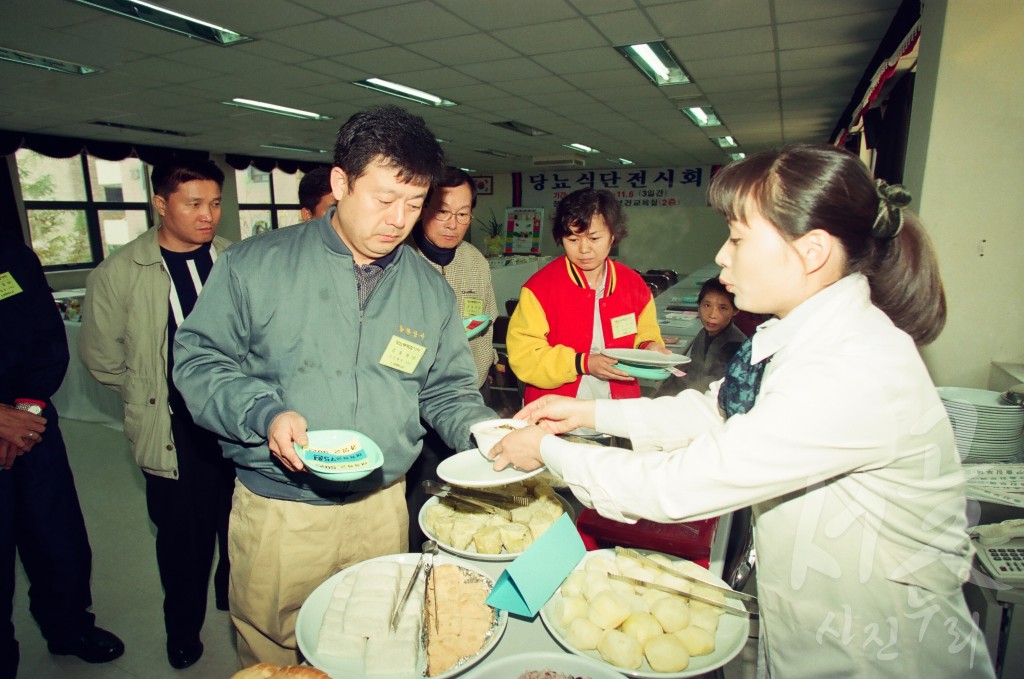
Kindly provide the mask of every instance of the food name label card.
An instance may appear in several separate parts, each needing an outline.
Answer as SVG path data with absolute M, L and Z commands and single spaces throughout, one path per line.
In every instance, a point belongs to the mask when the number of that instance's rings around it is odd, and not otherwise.
M 426 351 L 426 347 L 404 339 L 395 335 L 391 339 L 381 359 L 380 364 L 400 371 L 409 374 L 413 373 Z
M 463 299 L 463 305 L 462 314 L 463 318 L 484 314 L 484 300 L 479 298 L 467 297 Z
M 565 579 L 585 555 L 586 549 L 574 524 L 567 514 L 564 514 L 523 553 L 512 562 L 500 576 L 486 602 L 493 607 L 521 616 L 533 618 L 561 585 Z
M 22 289 L 10 272 L 0 273 L 0 300 L 6 299 L 23 292 Z
M 611 319 L 611 326 L 613 338 L 617 339 L 626 336 L 636 334 L 637 330 L 636 318 L 634 314 L 630 313 Z

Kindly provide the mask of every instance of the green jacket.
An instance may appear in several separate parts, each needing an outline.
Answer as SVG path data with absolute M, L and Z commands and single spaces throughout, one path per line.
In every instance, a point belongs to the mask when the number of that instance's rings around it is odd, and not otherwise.
M 476 372 L 452 289 L 414 250 L 400 246 L 361 311 L 351 253 L 331 226 L 332 209 L 322 218 L 237 243 L 218 260 L 194 309 L 176 333 L 174 380 L 198 424 L 220 434 L 223 453 L 236 463 L 239 482 L 264 497 L 328 505 L 386 485 L 404 475 L 419 454 L 424 431 L 420 416 L 457 450 L 470 448 L 470 425 L 496 416 L 483 402 L 476 385 Z M 270 452 L 265 438 L 271 420 L 286 409 L 300 413 L 311 429 L 347 429 L 359 431 L 376 442 L 384 453 L 384 467 L 362 480 L 347 484 L 326 482 L 306 472 L 295 473 L 285 470 Z M 396 344 L 405 347 L 406 361 L 392 361 Z
M 167 367 L 168 302 L 170 291 L 170 279 L 162 263 L 156 228 L 152 228 L 111 255 L 89 274 L 82 313 L 82 328 L 78 348 L 79 357 L 95 379 L 119 393 L 124 403 L 124 430 L 137 463 L 143 471 L 156 476 L 175 479 L 178 475 L 177 458 L 172 436 L 168 398 Z M 215 237 L 213 247 L 219 253 L 231 244 L 225 238 Z

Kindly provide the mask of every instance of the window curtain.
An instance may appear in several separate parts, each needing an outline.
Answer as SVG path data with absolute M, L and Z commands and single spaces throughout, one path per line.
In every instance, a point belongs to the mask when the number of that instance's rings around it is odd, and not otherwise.
M 109 161 L 118 161 L 134 155 L 150 165 L 177 158 L 191 157 L 197 159 L 209 159 L 209 152 L 165 147 L 64 137 L 0 130 L 0 156 L 14 153 L 20 148 L 27 148 L 44 155 L 56 158 L 70 158 L 84 151 L 89 155 Z M 232 167 L 240 170 L 252 165 L 265 173 L 277 168 L 292 175 L 298 170 L 308 171 L 323 164 L 319 162 L 298 161 L 258 157 L 236 154 L 228 154 L 225 161 Z

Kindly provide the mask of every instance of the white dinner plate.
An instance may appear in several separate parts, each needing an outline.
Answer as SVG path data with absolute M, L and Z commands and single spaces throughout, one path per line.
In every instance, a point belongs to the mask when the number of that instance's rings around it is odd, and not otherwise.
M 492 562 L 512 561 L 524 552 L 508 552 L 504 550 L 499 554 L 480 554 L 476 551 L 476 547 L 471 542 L 467 549 L 461 550 L 442 541 L 427 527 L 425 520 L 427 508 L 440 502 L 439 497 L 431 497 L 425 502 L 418 515 L 418 523 L 425 536 L 436 541 L 441 549 L 450 553 L 472 560 Z M 568 501 L 560 495 L 556 494 L 559 501 L 568 517 L 575 523 L 575 516 Z
M 561 599 L 561 593 L 559 589 L 541 609 L 540 616 L 545 626 L 557 643 L 571 653 L 594 659 L 626 676 L 645 679 L 677 679 L 701 675 L 726 664 L 741 652 L 747 641 L 750 623 L 747 617 L 726 613 L 721 616 L 715 636 L 715 651 L 708 655 L 692 657 L 689 666 L 680 673 L 663 673 L 653 671 L 645 659 L 640 668 L 635 670 L 613 666 L 602 659 L 597 651 L 582 651 L 571 645 L 565 635 L 565 631 L 554 622 Z M 588 559 L 600 556 L 614 560 L 615 552 L 612 548 L 587 552 L 575 570 L 583 570 Z M 704 572 L 695 575 L 714 585 L 727 586 L 725 582 L 705 569 L 700 569 Z M 741 604 L 733 598 L 727 602 L 740 608 Z M 636 550 L 647 555 L 658 553 L 648 550 Z M 669 555 L 665 555 L 674 562 L 682 559 Z
M 942 400 L 957 404 L 968 404 L 974 406 L 998 411 L 1002 410 L 1019 411 L 1021 407 L 1005 403 L 999 397 L 1001 393 L 997 391 L 960 387 L 937 387 L 936 389 Z
M 546 467 L 541 467 L 532 471 L 517 471 L 510 466 L 499 472 L 495 471 L 491 462 L 482 456 L 478 450 L 474 448 L 454 455 L 445 459 L 438 465 L 437 474 L 443 480 L 451 484 L 472 488 L 490 487 L 504 485 L 533 477 L 542 472 Z
M 664 354 L 654 351 L 642 349 L 601 349 L 602 354 L 619 361 L 641 366 L 665 367 L 689 363 L 692 358 L 678 354 Z
M 321 624 L 336 587 L 346 578 L 355 575 L 363 564 L 374 562 L 388 562 L 414 565 L 422 555 L 406 553 L 380 557 L 361 562 L 330 577 L 311 593 L 301 607 L 296 622 L 296 638 L 300 651 L 309 663 L 328 674 L 334 679 L 367 679 L 362 662 L 328 656 L 320 656 L 316 652 Z M 508 612 L 496 609 L 495 623 L 481 650 L 473 657 L 432 679 L 448 679 L 464 672 L 479 662 L 491 652 L 503 635 L 508 619 Z M 420 648 L 420 672 L 413 675 L 374 675 L 369 679 L 422 679 L 426 667 L 425 652 Z M 477 573 L 493 586 L 494 580 L 482 571 L 468 564 L 457 562 L 444 555 L 436 555 L 435 564 L 452 563 Z
M 481 666 L 466 674 L 464 679 L 514 679 L 529 671 L 541 671 L 546 670 L 570 675 L 574 677 L 589 677 L 593 679 L 622 679 L 622 675 L 605 663 L 582 656 L 553 652 L 534 652 L 514 655 L 490 661 L 485 666 Z

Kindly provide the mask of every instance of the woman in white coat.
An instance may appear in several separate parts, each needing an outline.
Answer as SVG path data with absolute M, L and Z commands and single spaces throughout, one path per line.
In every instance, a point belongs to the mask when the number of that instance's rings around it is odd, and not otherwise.
M 716 257 L 723 281 L 742 310 L 773 315 L 737 353 L 723 379 L 704 394 L 690 390 L 666 398 L 586 401 L 546 395 L 516 415 L 540 424 L 508 435 L 492 452 L 496 470 L 511 465 L 529 470 L 543 464 L 566 481 L 579 499 L 611 519 L 677 522 L 716 516 L 751 504 L 754 513 L 761 629 L 759 675 L 781 677 L 992 677 L 994 672 L 982 637 L 965 604 L 960 587 L 970 574 L 973 551 L 967 532 L 963 476 L 950 424 L 915 345 L 932 341 L 945 325 L 945 300 L 932 247 L 916 218 L 904 210 L 910 199 L 901 188 L 874 182 L 858 158 L 834 147 L 801 145 L 754 155 L 724 168 L 711 183 L 708 202 L 728 220 L 729 237 Z M 551 436 L 581 426 L 632 439 L 633 451 L 583 446 Z

